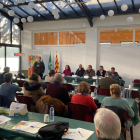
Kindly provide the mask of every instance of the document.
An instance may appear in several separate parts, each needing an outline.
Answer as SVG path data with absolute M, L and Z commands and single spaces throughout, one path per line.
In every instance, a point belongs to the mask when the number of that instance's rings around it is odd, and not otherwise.
M 7 122 L 11 120 L 11 118 L 6 117 L 2 115 L 0 117 L 0 124 L 6 123 Z
M 62 139 L 70 139 L 74 140 L 77 134 L 78 130 L 76 129 L 69 129 L 67 132 L 66 131 L 62 137 Z

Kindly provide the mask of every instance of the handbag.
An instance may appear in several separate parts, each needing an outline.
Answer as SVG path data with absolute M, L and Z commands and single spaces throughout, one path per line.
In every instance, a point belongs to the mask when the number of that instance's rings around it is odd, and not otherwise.
M 68 130 L 69 124 L 68 122 L 53 122 L 39 129 L 37 137 L 37 139 L 39 134 L 42 138 L 46 139 L 59 140 L 60 140 L 64 133 L 65 132 Z
M 27 105 L 26 104 L 18 103 L 20 108 L 19 109 L 19 114 L 22 115 L 26 115 L 27 111 L 28 113 Z M 15 113 L 15 111 L 17 106 L 17 103 L 16 102 L 12 102 L 10 106 L 10 109 L 13 109 Z

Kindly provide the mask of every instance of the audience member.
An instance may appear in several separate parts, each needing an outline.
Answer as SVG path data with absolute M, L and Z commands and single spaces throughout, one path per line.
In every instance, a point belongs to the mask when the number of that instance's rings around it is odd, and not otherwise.
M 39 55 L 38 60 L 38 61 L 34 63 L 34 64 L 33 68 L 36 69 L 38 69 L 39 74 L 42 80 L 43 77 L 43 74 L 45 70 L 45 66 L 43 61 L 41 61 L 41 57 Z
M 33 70 L 32 74 L 36 74 L 38 77 L 38 81 L 41 82 L 42 82 L 42 80 L 39 74 L 39 73 L 38 69 L 33 69 Z
M 98 140 L 121 140 L 120 136 L 121 132 L 121 123 L 119 117 L 112 111 L 108 109 L 104 108 L 100 108 L 99 110 L 98 108 L 96 115 L 95 113 L 94 122 L 96 131 L 97 137 L 98 135 Z
M 83 76 L 85 72 L 84 67 L 83 69 L 82 64 L 80 64 L 78 69 L 77 70 L 75 75 L 80 76 L 78 77 L 83 77 Z
M 49 75 L 45 77 L 45 82 L 53 83 L 54 82 L 54 78 L 55 72 L 54 70 L 50 70 Z
M 24 89 L 23 87 L 24 91 L 24 96 L 27 96 L 32 98 L 35 103 L 39 100 L 42 95 L 45 95 L 45 92 L 43 90 L 42 85 L 39 81 L 38 79 L 38 75 L 36 74 L 32 74 L 29 78 L 28 82 L 25 82 L 24 85 Z
M 71 70 L 69 65 L 66 65 L 65 67 L 65 71 L 64 69 L 63 74 L 65 74 L 65 76 L 71 76 Z
M 116 72 L 114 67 L 111 68 L 112 76 L 119 76 L 117 72 Z
M 110 91 L 111 97 L 105 97 L 102 102 L 102 105 L 100 106 L 117 106 L 124 109 L 125 110 L 126 110 L 130 118 L 131 117 L 133 118 L 134 117 L 134 113 L 127 99 L 123 98 L 122 99 L 120 95 L 121 93 L 121 87 L 117 84 L 112 84 L 110 87 Z M 130 120 L 127 124 L 128 128 L 132 125 L 132 123 Z
M 78 94 L 74 95 L 72 98 L 71 102 L 73 103 L 82 104 L 88 106 L 91 111 L 91 112 L 95 112 L 97 109 L 97 107 L 92 97 L 87 95 L 88 94 L 90 93 L 90 87 L 88 83 L 83 81 L 82 83 L 81 81 L 77 88 L 77 90 Z M 87 116 L 86 119 L 86 121 L 91 122 L 92 122 L 93 118 L 91 116 Z
M 46 95 L 50 95 L 51 97 L 56 98 L 60 100 L 66 105 L 69 103 L 67 102 L 71 102 L 70 98 L 66 89 L 66 88 L 61 85 L 61 83 L 63 80 L 62 74 L 58 73 L 56 73 L 54 77 L 54 80 L 53 84 L 48 84 L 47 87 L 46 91 Z
M 85 77 L 86 75 L 90 77 L 96 76 L 95 75 L 95 71 L 93 70 L 91 65 L 88 65 L 87 69 L 84 74 Z
M 97 71 L 96 75 L 99 77 L 102 76 L 100 77 L 105 77 L 106 72 L 103 67 L 104 66 L 100 66 L 98 71 Z
M 5 67 L 4 70 L 5 71 L 1 74 L 0 75 L 0 84 L 3 83 L 4 83 L 4 75 L 7 73 L 9 73 L 10 69 L 9 67 Z
M 7 73 L 4 75 L 4 79 L 5 83 L 3 83 L 0 87 L 0 94 L 5 96 L 5 97 L 11 101 L 15 101 L 16 93 L 18 91 L 22 91 L 22 88 L 16 85 L 12 84 L 11 85 L 13 75 L 11 73 Z
M 112 78 L 112 73 L 109 71 L 107 71 L 105 76 L 107 77 L 103 78 L 99 81 L 98 88 L 99 90 L 99 88 L 104 89 L 109 89 L 111 84 L 117 84 L 117 82 L 113 79 Z

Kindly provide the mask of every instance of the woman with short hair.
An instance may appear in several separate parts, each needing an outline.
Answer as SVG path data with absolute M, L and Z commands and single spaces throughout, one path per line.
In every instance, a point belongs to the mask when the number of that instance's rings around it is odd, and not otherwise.
M 77 90 L 78 94 L 74 95 L 72 98 L 71 102 L 73 103 L 80 104 L 88 106 L 91 112 L 95 112 L 97 109 L 97 107 L 95 103 L 93 98 L 87 94 L 90 94 L 90 87 L 88 83 L 83 81 L 82 83 L 81 81 L 77 88 Z M 86 121 L 91 122 L 93 121 L 93 118 L 91 116 L 87 116 L 86 119 Z
M 42 80 L 39 74 L 39 73 L 38 69 L 33 69 L 32 75 L 33 74 L 37 74 L 38 76 L 38 81 L 41 82 L 42 82 Z
M 71 76 L 71 70 L 69 65 L 66 65 L 65 67 L 65 71 L 64 69 L 63 74 L 65 74 L 65 76 Z
M 53 83 L 54 82 L 54 78 L 55 72 L 54 70 L 50 70 L 49 75 L 45 77 L 45 82 Z

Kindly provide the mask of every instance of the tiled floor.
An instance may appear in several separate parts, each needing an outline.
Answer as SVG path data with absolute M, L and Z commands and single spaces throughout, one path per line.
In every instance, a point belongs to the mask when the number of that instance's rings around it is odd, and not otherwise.
M 138 124 L 134 127 L 133 128 L 133 140 L 140 140 L 140 123 Z M 131 140 L 130 135 L 130 131 L 127 131 L 127 136 L 126 140 Z M 139 118 L 140 120 L 140 117 Z

